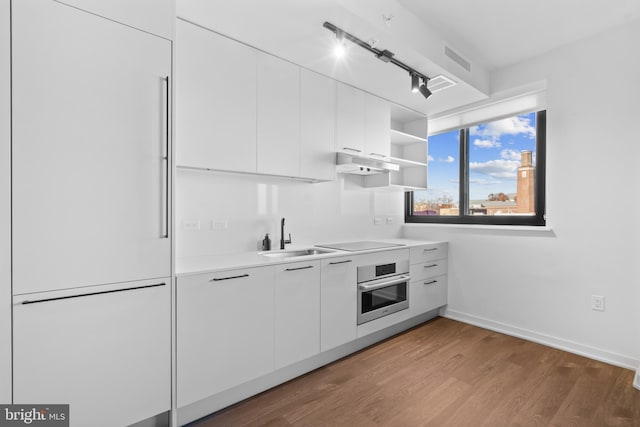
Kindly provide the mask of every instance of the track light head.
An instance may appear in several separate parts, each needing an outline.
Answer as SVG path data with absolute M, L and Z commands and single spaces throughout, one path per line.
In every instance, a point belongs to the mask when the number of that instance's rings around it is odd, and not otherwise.
M 427 100 L 432 94 L 432 92 L 427 88 L 428 79 L 424 80 L 423 79 L 423 83 L 419 86 L 419 91 Z
M 338 29 L 335 31 L 336 39 L 336 44 L 334 49 L 334 53 L 336 57 L 341 58 L 345 55 L 346 49 L 344 41 L 344 33 L 342 30 Z
M 411 77 L 411 88 L 412 92 L 417 93 L 419 90 L 419 76 L 413 73 L 410 73 Z

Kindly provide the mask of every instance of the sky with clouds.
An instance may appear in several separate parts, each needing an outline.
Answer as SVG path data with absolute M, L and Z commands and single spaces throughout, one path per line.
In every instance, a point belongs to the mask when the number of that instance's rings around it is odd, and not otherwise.
M 532 151 L 535 160 L 535 113 L 529 113 L 470 127 L 469 166 L 470 200 L 484 200 L 491 193 L 516 193 L 517 181 L 517 170 L 520 165 L 521 151 L 526 150 Z M 455 131 L 429 136 L 428 153 L 428 190 L 415 192 L 415 200 L 434 200 L 446 196 L 458 201 L 459 163 L 459 131 Z

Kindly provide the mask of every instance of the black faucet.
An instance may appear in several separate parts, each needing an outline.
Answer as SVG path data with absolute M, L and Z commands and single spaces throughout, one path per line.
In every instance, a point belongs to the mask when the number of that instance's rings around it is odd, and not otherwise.
M 281 221 L 281 234 L 280 245 L 280 249 L 283 250 L 285 249 L 285 244 L 291 244 L 291 235 L 289 232 L 289 239 L 287 240 L 284 239 L 284 232 L 285 218 L 282 218 Z

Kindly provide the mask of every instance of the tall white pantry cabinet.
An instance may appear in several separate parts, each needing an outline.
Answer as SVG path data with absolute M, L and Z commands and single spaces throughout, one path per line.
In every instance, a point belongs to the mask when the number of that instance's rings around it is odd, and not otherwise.
M 11 168 L 10 99 L 10 0 L 0 0 L 0 402 L 11 402 L 11 262 Z
M 11 237 L 13 343 L 12 400 L 15 404 L 70 403 L 71 426 L 128 425 L 169 411 L 171 404 L 171 194 L 172 38 L 175 13 L 174 0 L 97 1 L 93 0 L 15 0 L 11 2 L 11 100 Z M 5 293 L 4 246 L 0 272 Z M 4 202 L 6 192 L 2 175 L 0 190 Z M 1 232 L 5 232 L 4 211 L 0 215 Z

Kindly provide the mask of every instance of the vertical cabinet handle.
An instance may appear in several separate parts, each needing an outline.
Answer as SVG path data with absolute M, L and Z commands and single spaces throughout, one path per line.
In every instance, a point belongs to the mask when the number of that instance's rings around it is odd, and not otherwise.
M 170 226 L 169 222 L 170 210 L 170 204 L 169 200 L 170 192 L 170 180 L 169 176 L 170 172 L 169 156 L 170 144 L 169 145 L 170 137 L 170 79 L 168 75 L 164 79 L 166 83 L 165 104 L 166 109 L 165 122 L 165 155 L 162 160 L 166 163 L 165 168 L 165 195 L 164 231 L 161 237 L 169 239 L 169 230 Z

